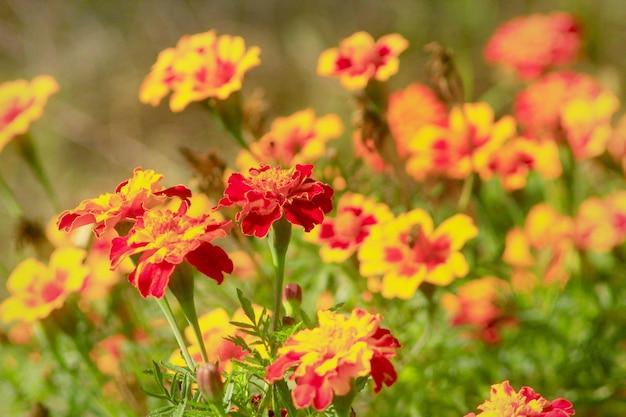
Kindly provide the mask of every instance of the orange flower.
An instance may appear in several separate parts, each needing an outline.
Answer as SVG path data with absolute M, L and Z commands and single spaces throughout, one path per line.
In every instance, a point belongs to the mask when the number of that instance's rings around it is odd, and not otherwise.
M 261 163 L 265 164 L 285 166 L 292 166 L 299 164 L 314 163 L 324 155 L 326 142 L 341 135 L 343 131 L 343 125 L 341 120 L 337 115 L 331 114 L 317 118 L 312 108 L 294 113 L 288 117 L 279 117 L 273 121 L 270 131 L 256 142 L 250 144 L 250 151 L 242 150 L 237 159 L 237 165 L 243 172 Z
M 469 216 L 458 214 L 446 220 L 435 229 L 431 218 L 423 209 L 415 209 L 390 221 L 373 226 L 370 230 L 370 235 L 363 243 L 358 253 L 361 274 L 366 277 L 383 275 L 381 291 L 384 298 L 397 297 L 403 299 L 412 298 L 418 286 L 424 281 L 438 285 L 447 285 L 456 278 L 466 276 L 469 268 L 465 258 L 460 251 L 466 241 L 477 236 L 478 230 Z M 378 290 L 371 287 L 372 291 Z
M 82 287 L 89 271 L 83 264 L 86 252 L 76 248 L 63 248 L 53 251 L 48 266 L 33 258 L 29 258 L 21 262 L 13 271 L 7 280 L 7 289 L 11 295 L 0 304 L 0 320 L 6 323 L 16 321 L 30 323 L 47 317 L 54 310 L 61 308 L 70 294 L 78 292 Z
M 323 261 L 329 263 L 334 262 L 339 263 L 344 261 L 356 252 L 364 240 L 369 234 L 369 230 L 376 224 L 390 220 L 393 216 L 388 206 L 381 203 L 377 203 L 372 199 L 360 194 L 347 192 L 339 199 L 336 216 L 332 218 L 326 217 L 320 227 L 316 228 L 309 234 L 305 235 L 305 240 L 321 244 L 320 255 Z
M 59 87 L 55 79 L 49 76 L 42 75 L 36 77 L 30 82 L 22 79 L 0 84 L 0 153 L 12 138 L 27 132 L 31 123 L 41 117 L 49 96 L 57 92 Z
M 417 180 L 422 180 L 428 175 L 432 174 L 445 175 L 451 178 L 463 179 L 473 171 L 478 171 L 485 169 L 494 153 L 510 138 L 515 134 L 516 126 L 514 119 L 510 116 L 505 116 L 494 122 L 494 112 L 487 103 L 465 103 L 462 108 L 454 107 L 450 113 L 447 128 L 432 124 L 426 125 L 419 130 L 409 144 L 410 155 L 407 165 L 407 172 Z
M 319 326 L 313 329 L 304 329 L 291 336 L 278 350 L 278 359 L 267 368 L 266 380 L 271 383 L 283 378 L 289 368 L 296 367 L 288 379 L 295 380 L 295 388 L 291 391 L 294 404 L 298 409 L 312 406 L 317 410 L 324 410 L 330 405 L 335 395 L 342 396 L 349 394 L 352 389 L 352 382 L 355 378 L 371 376 L 374 381 L 374 392 L 379 392 L 383 385 L 391 386 L 396 380 L 397 376 L 390 359 L 394 357 L 400 345 L 388 330 L 380 328 L 381 315 L 371 314 L 363 310 L 354 309 L 349 317 L 329 311 L 318 311 Z
M 491 156 L 488 164 L 479 171 L 482 180 L 487 180 L 494 175 L 498 176 L 504 188 L 510 191 L 525 188 L 528 175 L 531 171 L 536 171 L 545 178 L 554 179 L 560 176 L 562 171 L 557 146 L 553 141 L 539 141 L 523 137 L 515 137 L 507 142 Z
M 510 290 L 506 282 L 495 277 L 489 276 L 470 281 L 458 287 L 458 296 L 448 292 L 442 296 L 441 303 L 451 315 L 451 326 L 470 326 L 472 330 L 472 336 L 477 337 L 488 343 L 496 343 L 499 339 L 498 328 L 506 318 L 506 313 L 501 306 L 505 292 Z
M 593 101 L 603 91 L 601 86 L 591 77 L 585 74 L 568 71 L 550 73 L 534 82 L 516 96 L 514 104 L 513 113 L 519 124 L 524 127 L 525 136 L 537 138 L 547 137 L 553 140 L 559 138 L 559 132 L 561 128 L 561 122 L 562 112 L 568 102 L 576 99 Z
M 339 78 L 343 87 L 349 90 L 364 89 L 371 79 L 376 79 L 380 81 L 386 81 L 398 71 L 399 65 L 398 57 L 408 46 L 408 41 L 398 34 L 385 35 L 375 42 L 370 34 L 361 31 L 354 34 L 340 42 L 339 48 L 332 48 L 325 51 L 319 57 L 317 68 L 318 75 Z
M 618 118 L 616 127 L 613 130 L 607 144 L 607 150 L 609 154 L 613 159 L 615 161 L 620 164 L 623 172 L 626 172 L 626 114 L 624 114 Z
M 523 79 L 529 79 L 534 78 L 542 74 L 549 68 L 569 64 L 575 61 L 581 45 L 581 29 L 573 16 L 564 12 L 556 12 L 548 15 L 534 14 L 529 16 L 517 17 L 497 28 L 485 47 L 484 55 L 487 62 L 494 64 L 499 64 L 513 71 Z
M 244 234 L 251 236 L 263 237 L 267 235 L 272 224 L 284 215 L 290 223 L 303 226 L 308 233 L 316 224 L 320 224 L 324 220 L 324 215 L 332 210 L 332 201 L 333 189 L 327 185 L 315 180 L 310 177 L 314 165 L 297 165 L 291 169 L 271 168 L 265 165 L 258 168 L 251 168 L 247 177 L 239 173 L 235 173 L 230 176 L 227 187 L 224 193 L 225 197 L 220 200 L 218 206 L 225 206 L 238 205 L 243 209 L 236 214 L 236 220 L 241 222 L 241 227 Z
M 159 55 L 149 74 L 141 86 L 139 95 L 141 102 L 155 106 L 171 91 L 170 108 L 173 112 L 182 111 L 189 103 L 204 100 L 208 98 L 225 99 L 234 92 L 241 89 L 244 74 L 252 68 L 260 64 L 259 55 L 261 50 L 255 46 L 246 50 L 245 43 L 242 37 L 227 35 L 216 36 L 215 29 L 204 33 L 182 36 L 175 48 L 164 49 Z
M 566 138 L 575 158 L 579 160 L 600 156 L 605 150 L 612 133 L 611 119 L 619 106 L 619 101 L 615 95 L 608 91 L 602 91 L 598 96 L 592 99 L 574 99 L 568 102 L 561 111 L 561 122 Z
M 151 170 L 144 171 L 139 167 L 133 171 L 132 178 L 119 184 L 114 193 L 103 194 L 96 198 L 82 201 L 76 209 L 65 211 L 60 214 L 57 222 L 59 230 L 70 231 L 78 227 L 95 223 L 94 232 L 99 237 L 105 230 L 113 228 L 120 222 L 124 220 L 134 220 L 142 215 L 145 211 L 162 204 L 169 198 L 177 197 L 187 201 L 191 196 L 191 191 L 182 185 L 166 188 L 157 183 L 164 177 Z
M 495 384 L 491 386 L 491 397 L 477 408 L 483 411 L 478 416 L 474 413 L 467 414 L 465 417 L 566 417 L 575 413 L 570 402 L 562 398 L 551 401 L 547 400 L 528 386 L 522 387 L 518 393 L 511 387 L 509 381 L 505 381 L 499 384 Z
M 441 101 L 433 91 L 425 85 L 418 83 L 412 83 L 403 90 L 392 93 L 389 98 L 387 117 L 390 130 L 396 141 L 399 156 L 406 157 L 409 153 L 408 144 L 419 130 L 425 125 L 430 124 L 443 126 L 447 123 L 448 111 L 445 103 Z
M 626 237 L 626 192 L 622 191 L 617 191 L 603 198 L 595 197 L 591 197 L 582 202 L 578 209 L 574 218 L 573 238 L 576 248 L 602 252 L 607 252 L 623 242 Z
M 146 212 L 139 218 L 127 235 L 113 239 L 110 257 L 112 268 L 116 267 L 125 259 L 135 254 L 141 253 L 136 268 L 128 277 L 129 281 L 138 288 L 143 297 L 153 296 L 158 298 L 162 297 L 176 265 L 186 261 L 204 274 L 221 284 L 224 272 L 229 273 L 233 270 L 233 263 L 223 249 L 210 243 L 215 239 L 225 236 L 229 221 L 217 222 L 209 213 L 196 218 L 186 215 L 188 205 L 186 201 L 181 201 L 178 211 L 155 209 Z

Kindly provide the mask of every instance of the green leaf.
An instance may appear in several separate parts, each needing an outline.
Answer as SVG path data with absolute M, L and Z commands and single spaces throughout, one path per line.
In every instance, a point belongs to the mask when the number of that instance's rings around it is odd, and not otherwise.
M 238 287 L 237 289 L 237 294 L 238 298 L 243 310 L 246 315 L 251 321 L 251 322 L 256 324 L 257 323 L 255 313 L 251 303 L 243 294 L 243 293 Z

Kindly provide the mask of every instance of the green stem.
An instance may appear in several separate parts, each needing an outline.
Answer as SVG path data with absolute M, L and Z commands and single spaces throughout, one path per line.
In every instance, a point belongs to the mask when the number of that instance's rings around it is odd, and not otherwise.
M 283 286 L 286 255 L 291 236 L 291 224 L 284 216 L 272 225 L 271 240 L 270 245 L 275 273 L 274 306 L 272 328 L 275 332 L 279 327 L 282 305 L 282 292 Z
M 156 298 L 157 303 L 163 312 L 169 325 L 175 337 L 188 368 L 192 370 L 195 369 L 195 362 L 189 353 L 182 334 L 179 329 L 176 322 L 171 309 L 170 305 L 167 300 L 165 295 L 161 298 Z
M 457 208 L 459 212 L 464 212 L 469 204 L 471 197 L 473 188 L 474 178 L 475 174 L 471 171 L 465 179 L 463 185 L 462 191 L 458 201 Z
M 17 219 L 21 219 L 24 213 L 15 195 L 7 184 L 2 176 L 0 176 L 0 195 L 2 200 L 10 214 L 13 218 Z

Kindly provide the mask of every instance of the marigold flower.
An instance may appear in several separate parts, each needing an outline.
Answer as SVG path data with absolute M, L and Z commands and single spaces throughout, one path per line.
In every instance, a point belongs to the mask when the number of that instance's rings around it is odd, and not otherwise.
M 558 398 L 552 401 L 546 399 L 534 391 L 531 387 L 525 386 L 517 392 L 513 389 L 508 380 L 498 384 L 491 385 L 491 397 L 477 408 L 483 411 L 477 415 L 473 413 L 468 414 L 464 417 L 553 417 L 567 417 L 575 413 L 570 402 L 562 398 Z
M 342 396 L 347 395 L 352 389 L 352 380 L 358 377 L 371 376 L 374 382 L 374 391 L 379 392 L 383 385 L 391 386 L 396 380 L 397 376 L 390 359 L 394 357 L 400 345 L 388 330 L 379 327 L 382 317 L 378 314 L 371 314 L 363 310 L 354 309 L 349 317 L 329 311 L 318 311 L 319 326 L 313 329 L 304 329 L 291 336 L 278 350 L 278 359 L 268 367 L 266 377 L 267 382 L 274 382 L 282 378 L 291 367 L 296 367 L 288 379 L 295 381 L 295 388 L 291 391 L 294 404 L 298 409 L 312 406 L 317 410 L 324 410 L 330 405 L 335 395 Z
M 187 201 L 191 196 L 191 191 L 182 185 L 166 188 L 157 183 L 164 177 L 152 170 L 143 171 L 140 166 L 133 171 L 132 178 L 121 183 L 117 186 L 114 193 L 103 194 L 96 198 L 82 201 L 77 208 L 65 211 L 59 215 L 57 222 L 59 230 L 70 231 L 78 227 L 95 223 L 94 232 L 99 237 L 105 230 L 113 228 L 120 222 L 124 220 L 134 220 L 143 215 L 145 211 L 162 204 L 169 198 L 177 197 Z
M 230 221 L 217 222 L 209 213 L 199 217 L 191 217 L 186 214 L 188 206 L 187 201 L 182 201 L 177 212 L 166 209 L 155 209 L 145 212 L 142 217 L 139 217 L 133 227 L 127 235 L 113 239 L 110 257 L 112 269 L 116 267 L 125 259 L 132 255 L 142 253 L 135 269 L 128 278 L 131 283 L 137 287 L 143 297 L 153 296 L 158 298 L 162 297 L 176 265 L 186 261 L 219 284 L 223 281 L 223 272 L 231 273 L 234 265 L 223 249 L 210 243 L 215 239 L 226 235 L 226 227 Z
M 348 90 L 364 89 L 370 80 L 375 79 L 382 81 L 386 81 L 398 71 L 399 65 L 398 57 L 408 46 L 408 41 L 399 34 L 389 34 L 381 37 L 378 41 L 374 41 L 371 35 L 362 31 L 356 33 L 341 41 L 338 48 L 332 48 L 323 52 L 318 59 L 317 75 L 340 78 L 341 85 Z
M 41 117 L 49 96 L 57 92 L 59 87 L 54 78 L 44 75 L 35 77 L 31 82 L 22 79 L 0 84 L 0 153 L 8 142 L 15 137 L 27 132 L 31 123 Z
M 307 233 L 316 225 L 324 220 L 324 215 L 332 210 L 332 201 L 333 189 L 327 185 L 315 180 L 310 177 L 314 165 L 296 165 L 293 169 L 270 168 L 267 164 L 258 168 L 250 168 L 248 177 L 238 173 L 234 173 L 230 176 L 224 197 L 218 202 L 218 207 L 236 205 L 242 208 L 237 214 L 235 219 L 241 222 L 241 227 L 244 234 L 252 236 L 263 237 L 267 235 L 272 224 L 284 215 L 290 223 L 303 226 Z
M 456 278 L 465 276 L 469 269 L 466 259 L 460 251 L 466 241 L 477 236 L 478 230 L 469 216 L 458 214 L 446 220 L 435 229 L 431 218 L 423 209 L 415 209 L 387 222 L 375 225 L 370 230 L 370 235 L 363 243 L 358 253 L 361 275 L 366 277 L 383 275 L 383 279 L 380 291 L 384 298 L 396 297 L 407 300 L 412 298 L 418 286 L 424 281 L 438 285 L 447 285 Z
M 581 203 L 573 219 L 573 238 L 576 248 L 602 252 L 608 251 L 623 242 L 626 237 L 626 192 L 622 191 L 618 191 L 608 195 L 604 198 L 594 197 L 588 198 Z
M 183 36 L 174 48 L 167 48 L 160 53 L 155 64 L 141 86 L 139 95 L 141 102 L 155 106 L 171 91 L 170 108 L 173 112 L 182 111 L 189 103 L 204 100 L 208 98 L 225 99 L 234 92 L 241 89 L 244 74 L 252 68 L 260 64 L 260 49 L 255 46 L 246 49 L 244 38 L 236 36 L 226 35 L 217 36 L 215 29 L 202 33 Z
M 326 217 L 320 227 L 315 228 L 311 233 L 304 236 L 305 240 L 321 244 L 320 255 L 323 261 L 327 263 L 335 262 L 339 263 L 344 261 L 356 252 L 365 238 L 369 235 L 369 231 L 375 224 L 387 221 L 393 218 L 390 208 L 386 204 L 376 203 L 373 199 L 360 194 L 347 192 L 338 200 L 337 212 L 334 218 Z
M 294 113 L 288 117 L 279 117 L 273 121 L 270 131 L 249 146 L 250 151 L 243 150 L 238 154 L 237 165 L 242 171 L 257 166 L 261 163 L 266 164 L 285 166 L 293 166 L 297 164 L 314 163 L 324 155 L 326 142 L 341 135 L 343 131 L 343 123 L 337 115 L 331 114 L 317 118 L 312 108 Z
M 619 117 L 619 118 L 615 127 L 612 131 L 611 135 L 607 143 L 607 150 L 609 154 L 613 159 L 616 162 L 621 166 L 623 172 L 626 172 L 626 113 Z
M 517 17 L 499 26 L 486 45 L 484 52 L 485 59 L 489 63 L 502 65 L 512 70 L 523 79 L 532 79 L 542 74 L 549 68 L 569 64 L 575 61 L 581 45 L 581 28 L 573 16 L 564 12 L 557 12 L 549 14 L 539 14 Z
M 516 129 L 515 120 L 510 116 L 505 116 L 495 122 L 493 109 L 487 103 L 465 103 L 462 108 L 454 107 L 449 114 L 448 126 L 444 127 L 432 124 L 426 125 L 419 130 L 409 144 L 410 156 L 407 162 L 407 172 L 417 180 L 422 181 L 427 175 L 434 174 L 445 175 L 451 178 L 462 179 L 474 171 L 485 170 L 493 154 L 510 138 L 514 136 Z
M 438 98 L 434 91 L 428 87 L 420 83 L 412 83 L 403 90 L 392 93 L 389 98 L 387 117 L 388 124 L 392 134 L 395 139 L 399 157 L 406 157 L 409 153 L 408 144 L 422 127 L 428 124 L 431 124 L 443 126 L 447 124 L 448 112 L 446 104 Z
M 47 265 L 34 258 L 25 259 L 13 270 L 7 281 L 7 286 L 10 296 L 0 304 L 0 320 L 6 323 L 14 321 L 30 323 L 48 317 L 51 312 L 62 307 L 68 296 L 80 290 L 89 272 L 88 268 L 82 264 L 86 255 L 86 251 L 75 248 L 60 248 L 53 252 Z

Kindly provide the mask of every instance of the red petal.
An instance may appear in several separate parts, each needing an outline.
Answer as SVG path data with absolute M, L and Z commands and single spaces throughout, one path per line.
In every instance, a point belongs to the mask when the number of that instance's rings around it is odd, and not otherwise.
M 227 254 L 221 247 L 206 243 L 205 243 L 186 255 L 185 258 L 190 264 L 197 268 L 200 272 L 217 281 L 220 285 L 224 279 L 223 272 L 232 273 L 234 266 Z

